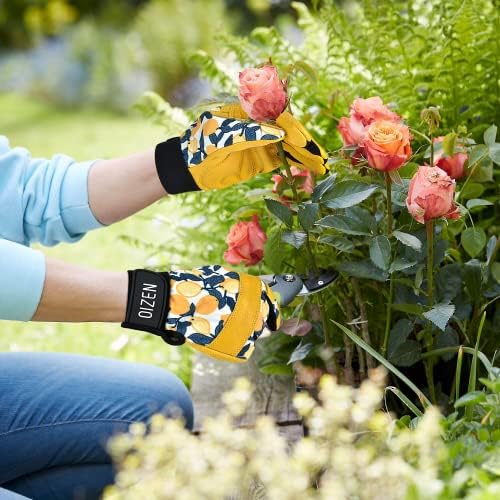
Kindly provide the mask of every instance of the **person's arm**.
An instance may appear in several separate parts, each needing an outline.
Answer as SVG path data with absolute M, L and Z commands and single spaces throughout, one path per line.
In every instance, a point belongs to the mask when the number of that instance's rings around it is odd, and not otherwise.
M 40 252 L 10 241 L 0 240 L 0 320 L 31 321 L 106 322 L 122 322 L 125 317 L 127 297 L 128 278 L 126 272 L 109 272 L 90 269 L 48 258 Z
M 122 322 L 125 317 L 127 298 L 128 277 L 126 272 L 109 272 L 86 268 L 54 259 L 46 258 L 45 280 L 39 304 L 31 321 L 68 322 Z
M 127 217 L 148 206 L 167 194 L 159 179 L 155 163 L 155 156 L 154 149 L 122 158 L 96 161 L 90 170 L 88 182 L 88 194 L 90 208 L 97 219 L 102 223 L 107 225 Z

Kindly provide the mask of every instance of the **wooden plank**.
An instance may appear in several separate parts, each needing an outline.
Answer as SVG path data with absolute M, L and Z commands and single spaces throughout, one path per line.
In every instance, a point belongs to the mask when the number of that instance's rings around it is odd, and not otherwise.
M 250 407 L 237 424 L 241 426 L 249 426 L 253 425 L 258 415 L 272 415 L 276 421 L 281 427 L 280 431 L 294 442 L 302 435 L 302 426 L 300 422 L 300 417 L 293 406 L 292 400 L 295 393 L 295 385 L 293 379 L 289 377 L 274 375 L 264 375 L 257 369 L 257 361 L 262 352 L 258 343 L 255 353 L 247 363 L 238 364 L 215 360 L 207 356 L 197 353 L 194 360 L 192 385 L 191 390 L 195 408 L 195 431 L 199 431 L 204 418 L 210 416 L 216 416 L 223 407 L 221 397 L 223 393 L 231 389 L 237 377 L 247 377 L 255 387 L 254 395 Z M 296 425 L 283 425 L 292 423 Z

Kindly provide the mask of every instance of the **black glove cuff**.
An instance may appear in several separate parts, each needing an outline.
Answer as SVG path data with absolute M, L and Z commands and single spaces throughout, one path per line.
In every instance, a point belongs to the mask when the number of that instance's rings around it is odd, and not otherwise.
M 177 194 L 192 191 L 199 191 L 200 189 L 196 184 L 185 162 L 182 152 L 179 137 L 175 137 L 168 140 L 157 145 L 155 151 L 155 160 L 158 176 L 166 192 L 170 194 Z
M 174 331 L 166 331 L 165 326 L 169 310 L 170 288 L 170 281 L 169 272 L 159 273 L 147 270 L 140 269 L 128 271 L 129 282 L 126 315 L 125 320 L 121 325 L 122 327 L 149 332 L 162 337 L 164 341 L 172 345 L 182 345 L 185 341 L 184 336 Z

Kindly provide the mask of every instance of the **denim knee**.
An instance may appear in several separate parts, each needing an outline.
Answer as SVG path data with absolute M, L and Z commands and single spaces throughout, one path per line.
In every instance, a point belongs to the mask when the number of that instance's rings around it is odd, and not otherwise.
M 185 423 L 186 428 L 192 431 L 194 420 L 194 411 L 192 398 L 188 390 L 182 381 L 176 376 L 159 368 L 150 367 L 155 373 L 154 384 L 150 386 L 150 396 L 153 396 L 157 402 L 157 408 L 160 408 L 163 414 L 174 417 L 181 416 Z

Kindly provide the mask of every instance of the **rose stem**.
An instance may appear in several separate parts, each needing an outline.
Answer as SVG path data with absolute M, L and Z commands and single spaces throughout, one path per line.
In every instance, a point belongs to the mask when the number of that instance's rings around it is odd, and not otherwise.
M 387 212 L 388 218 L 387 225 L 388 223 L 387 233 L 390 238 L 392 235 L 393 222 L 392 215 L 392 194 L 391 185 L 392 181 L 388 172 L 385 172 L 386 196 L 387 194 Z
M 427 237 L 427 285 L 428 305 L 431 309 L 433 305 L 433 278 L 434 256 L 434 219 L 425 222 Z M 425 364 L 426 377 L 428 385 L 430 398 L 433 403 L 436 403 L 436 398 L 433 375 L 433 362 L 432 358 L 427 358 Z M 426 336 L 427 351 L 431 351 L 433 348 L 432 324 L 426 327 Z
M 428 303 L 429 307 L 433 307 L 433 258 L 434 260 L 433 253 L 434 225 L 434 220 L 433 219 L 426 221 L 427 243 L 427 285 Z
M 390 276 L 390 281 L 389 294 L 386 312 L 386 322 L 385 329 L 383 346 L 382 351 L 382 355 L 385 356 L 387 352 L 389 334 L 390 330 L 392 313 L 392 308 L 393 294 L 394 282 L 392 272 Z
M 430 129 L 429 133 L 430 139 L 430 166 L 432 167 L 436 166 L 434 164 L 434 142 L 432 136 L 432 132 Z
M 292 172 L 285 153 L 282 143 L 278 141 L 277 145 L 278 153 L 286 172 L 286 176 L 287 182 L 290 186 L 295 200 L 297 203 L 298 199 L 298 194 L 295 185 Z

